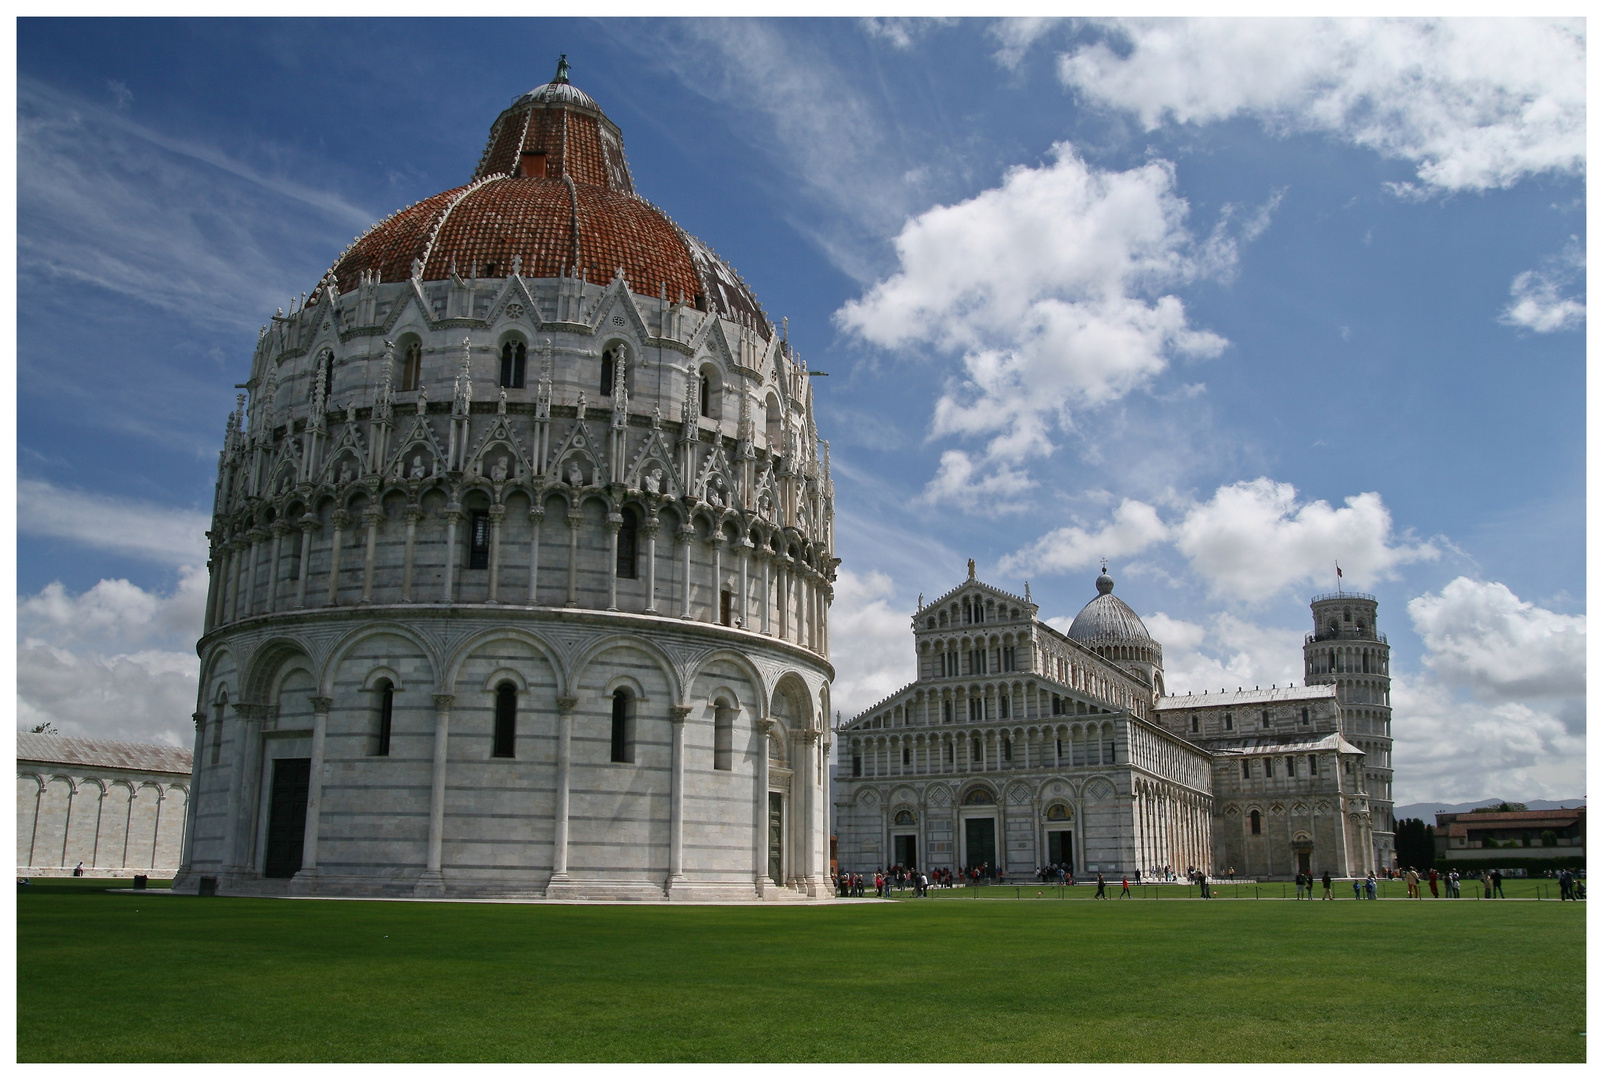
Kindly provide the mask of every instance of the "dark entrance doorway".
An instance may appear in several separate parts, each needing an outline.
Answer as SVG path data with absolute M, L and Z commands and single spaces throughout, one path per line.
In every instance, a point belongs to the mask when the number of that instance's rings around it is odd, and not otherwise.
M 965 854 L 967 866 L 974 867 L 984 864 L 994 872 L 996 864 L 995 819 L 988 818 L 970 818 L 965 820 Z
M 768 876 L 777 885 L 782 884 L 783 799 L 780 794 L 770 792 L 769 797 L 769 834 L 768 857 Z
M 291 878 L 301 868 L 310 771 L 310 759 L 279 759 L 274 762 L 269 812 L 266 850 L 263 874 L 269 878 Z
M 1049 849 L 1049 865 L 1073 868 L 1073 831 L 1053 831 L 1048 833 Z
M 1300 850 L 1296 852 L 1299 872 L 1305 875 L 1311 874 L 1311 852 L 1308 850 Z
M 917 868 L 917 845 L 916 836 L 910 835 L 898 835 L 893 838 L 894 844 L 894 864 L 907 868 Z

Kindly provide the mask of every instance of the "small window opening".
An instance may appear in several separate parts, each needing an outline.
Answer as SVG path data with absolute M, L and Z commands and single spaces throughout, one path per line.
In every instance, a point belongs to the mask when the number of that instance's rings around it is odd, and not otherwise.
M 1244 759 L 1242 762 L 1242 775 L 1243 779 L 1251 779 L 1250 761 Z
M 1233 730 L 1233 715 L 1228 712 L 1224 714 L 1224 726 L 1225 730 Z
M 637 576 L 638 528 L 638 518 L 634 511 L 626 508 L 621 512 L 622 523 L 619 529 L 616 565 L 616 576 L 620 578 L 633 579 Z
M 497 687 L 496 696 L 492 757 L 514 758 L 517 706 L 517 687 L 510 682 L 503 682 Z
M 720 593 L 720 621 L 723 626 L 733 626 L 733 607 L 734 595 L 729 589 L 722 589 Z
M 611 734 L 611 762 L 626 763 L 632 762 L 632 742 L 630 729 L 630 697 L 626 690 L 620 689 L 613 694 L 612 701 Z
M 904 746 L 902 749 L 902 765 L 905 767 L 910 766 L 911 762 L 911 757 L 910 748 Z
M 376 739 L 373 752 L 375 756 L 388 756 L 390 752 L 393 712 L 393 685 L 385 679 L 381 684 L 377 721 Z
M 470 537 L 469 569 L 487 569 L 489 565 L 490 541 L 490 524 L 488 511 L 474 511 L 471 516 Z
M 726 702 L 720 701 L 715 707 L 714 752 L 714 769 L 720 771 L 732 771 L 733 724 L 736 711 Z M 854 757 L 854 775 L 859 775 L 860 759 Z
M 419 389 L 421 382 L 421 346 L 419 342 L 408 342 L 404 354 L 402 367 L 401 386 L 401 391 L 415 391 Z
M 1250 833 L 1258 836 L 1261 832 L 1261 816 L 1259 810 L 1252 810 L 1250 814 Z
M 712 416 L 710 399 L 711 391 L 710 378 L 702 374 L 700 384 L 700 416 L 709 418 Z
M 615 352 L 611 349 L 606 349 L 602 353 L 599 387 L 599 392 L 602 397 L 610 397 L 613 393 L 614 385 Z
M 503 345 L 501 356 L 501 367 L 499 385 L 504 388 L 524 388 L 526 384 L 527 347 L 524 343 L 509 341 Z
M 1308 770 L 1311 777 L 1318 775 L 1317 755 L 1308 755 Z
M 854 754 L 852 758 L 852 777 L 857 778 L 862 776 L 862 759 L 860 755 Z
M 1200 721 L 1198 715 L 1192 715 L 1190 719 L 1190 728 L 1191 732 L 1196 733 L 1200 731 Z

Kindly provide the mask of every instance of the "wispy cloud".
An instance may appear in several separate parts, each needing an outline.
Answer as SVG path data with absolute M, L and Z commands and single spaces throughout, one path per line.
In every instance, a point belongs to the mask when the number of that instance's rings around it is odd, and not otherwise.
M 1115 50 L 1106 40 L 1077 47 L 1060 58 L 1060 78 L 1089 100 L 1134 113 L 1149 130 L 1166 122 L 1205 124 L 1245 113 L 1276 132 L 1319 131 L 1415 165 L 1418 184 L 1392 186 L 1400 196 L 1505 188 L 1540 173 L 1579 174 L 1585 162 L 1585 26 L 1580 20 L 1462 19 L 1266 19 L 1120 20 L 1105 24 L 1121 46 Z
M 1586 313 L 1584 300 L 1578 295 L 1568 295 L 1585 269 L 1585 254 L 1578 241 L 1573 238 L 1561 255 L 1547 259 L 1541 269 L 1522 272 L 1514 278 L 1510 290 L 1512 300 L 1499 317 L 1499 322 L 1541 333 L 1578 329 L 1584 325 Z
M 156 562 L 168 566 L 203 565 L 207 556 L 206 532 L 210 526 L 210 516 L 202 513 L 57 486 L 44 481 L 20 478 L 17 484 L 17 528 L 20 533 L 63 540 Z

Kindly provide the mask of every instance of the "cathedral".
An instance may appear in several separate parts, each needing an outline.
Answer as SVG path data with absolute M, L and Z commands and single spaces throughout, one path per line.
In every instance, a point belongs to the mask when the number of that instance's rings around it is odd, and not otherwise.
M 262 328 L 237 410 L 229 416 L 218 468 L 185 848 L 175 890 L 204 892 L 673 899 L 819 896 L 826 890 L 830 608 L 835 566 L 828 444 L 819 439 L 807 366 L 729 264 L 636 192 L 618 127 L 570 79 L 565 58 L 552 81 L 517 98 L 495 120 L 469 182 L 397 211 L 354 240 L 317 284 Z
M 1288 878 L 1300 873 L 1358 876 L 1393 864 L 1388 645 L 1375 628 L 1376 600 L 1364 594 L 1323 595 L 1312 600 L 1315 627 L 1304 647 L 1305 685 L 1178 695 L 1165 692 L 1162 649 L 1133 610 L 1117 597 L 1105 567 L 1095 583 L 1097 591 L 1064 634 L 1039 619 L 1036 603 L 978 581 L 972 559 L 967 581 L 914 613 L 916 680 L 838 728 L 841 755 L 834 797 L 839 866 L 855 872 L 890 866 L 985 868 L 1019 878 L 1051 865 L 1082 876 L 1182 874 L 1192 866 L 1221 877 Z

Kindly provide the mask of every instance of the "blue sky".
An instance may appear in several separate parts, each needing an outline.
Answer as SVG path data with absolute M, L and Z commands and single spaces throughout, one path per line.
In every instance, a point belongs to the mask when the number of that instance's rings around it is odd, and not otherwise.
M 621 127 L 638 188 L 737 267 L 816 371 L 821 430 L 834 459 L 841 573 L 832 625 L 842 709 L 864 708 L 911 677 L 910 610 L 958 582 L 971 555 L 987 582 L 1032 595 L 1061 626 L 1091 597 L 1099 557 L 1164 647 L 1171 691 L 1299 680 L 1308 595 L 1332 589 L 1338 559 L 1348 587 L 1375 592 L 1394 652 L 1397 800 L 1576 796 L 1584 784 L 1585 410 L 1584 30 L 1576 23 L 691 21 L 21 21 L 18 27 L 18 718 L 85 734 L 187 742 L 207 518 L 222 427 L 262 322 L 317 280 L 350 238 L 390 211 L 466 180 L 497 112 L 569 56 L 575 79 Z

